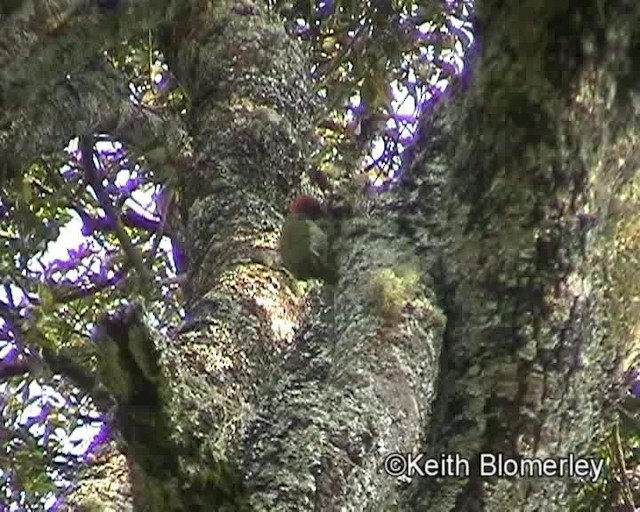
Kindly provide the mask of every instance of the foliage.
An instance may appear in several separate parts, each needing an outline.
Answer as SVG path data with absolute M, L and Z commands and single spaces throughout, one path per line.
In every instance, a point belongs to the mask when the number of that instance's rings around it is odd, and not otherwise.
M 317 156 L 318 166 L 337 184 L 349 182 L 354 168 L 382 182 L 398 174 L 401 150 L 410 140 L 420 107 L 424 100 L 439 92 L 448 81 L 462 70 L 461 56 L 470 48 L 472 40 L 469 18 L 471 3 L 464 0 L 434 2 L 393 0 L 359 2 L 350 0 L 293 1 L 275 0 L 272 7 L 288 20 L 288 30 L 310 44 L 313 52 L 313 73 L 318 83 L 318 94 L 325 104 L 323 118 L 318 120 L 318 136 L 321 143 Z
M 637 503 L 640 497 L 639 486 L 640 476 L 637 469 L 640 465 L 640 433 L 637 429 L 633 431 L 621 429 L 619 421 L 614 421 L 605 434 L 593 456 L 605 461 L 604 476 L 592 483 L 582 483 L 570 508 L 572 512 L 605 512 L 613 511 L 622 512 L 635 509 L 634 503 Z

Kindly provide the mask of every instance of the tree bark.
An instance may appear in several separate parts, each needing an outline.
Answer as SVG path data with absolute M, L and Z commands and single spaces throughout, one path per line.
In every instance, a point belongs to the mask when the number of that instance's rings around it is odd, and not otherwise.
M 447 161 L 446 279 L 441 297 L 447 320 L 440 369 L 441 376 L 426 445 L 427 456 L 457 453 L 470 462 L 470 473 L 459 478 L 415 478 L 406 506 L 413 510 L 567 510 L 577 482 L 570 478 L 489 478 L 480 473 L 483 454 L 499 454 L 514 460 L 587 457 L 593 450 L 611 401 L 618 341 L 608 336 L 607 275 L 602 259 L 609 241 L 606 228 L 609 201 L 634 172 L 639 148 L 632 135 L 635 112 L 627 75 L 638 65 L 633 62 L 633 49 L 638 43 L 637 8 L 627 3 L 601 10 L 597 1 L 576 11 L 563 3 L 552 6 L 533 1 L 518 4 L 478 3 L 476 48 L 465 78 L 449 92 L 449 98 L 431 112 L 416 145 L 429 150 L 416 157 L 411 172 L 432 173 L 433 161 Z

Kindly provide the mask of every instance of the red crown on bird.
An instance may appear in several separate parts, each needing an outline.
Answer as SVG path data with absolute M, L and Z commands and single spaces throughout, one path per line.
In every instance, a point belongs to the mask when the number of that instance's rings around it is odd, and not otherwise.
M 306 216 L 314 218 L 323 216 L 324 212 L 323 207 L 317 199 L 308 195 L 302 195 L 295 198 L 291 203 L 289 209 L 290 213 L 306 215 Z

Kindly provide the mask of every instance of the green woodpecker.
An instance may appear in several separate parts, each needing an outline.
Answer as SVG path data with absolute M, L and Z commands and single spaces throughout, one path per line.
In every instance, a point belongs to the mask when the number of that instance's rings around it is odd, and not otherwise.
M 337 279 L 337 270 L 334 260 L 332 248 L 333 237 L 335 236 L 335 228 L 332 221 L 318 201 L 310 196 L 304 195 L 298 197 L 292 202 L 281 233 L 279 248 L 283 266 L 298 280 L 319 279 L 329 283 L 335 283 Z

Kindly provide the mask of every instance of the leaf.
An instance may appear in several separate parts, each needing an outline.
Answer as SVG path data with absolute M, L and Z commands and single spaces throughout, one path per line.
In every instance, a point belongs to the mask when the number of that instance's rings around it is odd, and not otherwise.
M 384 73 L 381 71 L 375 71 L 365 77 L 361 91 L 363 102 L 373 111 L 379 111 L 386 108 L 389 102 L 389 96 L 388 85 L 385 79 Z

